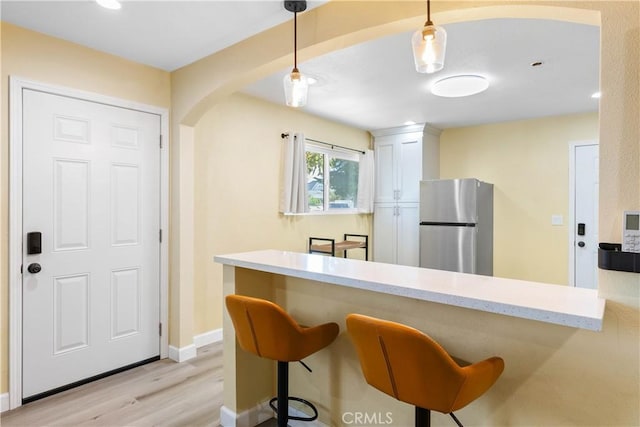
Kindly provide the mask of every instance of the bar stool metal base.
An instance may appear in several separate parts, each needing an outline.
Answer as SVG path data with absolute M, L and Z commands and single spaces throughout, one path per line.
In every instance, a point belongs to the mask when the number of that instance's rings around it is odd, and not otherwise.
M 306 400 L 298 397 L 288 396 L 288 362 L 278 361 L 277 384 L 277 397 L 271 399 L 269 403 L 270 407 L 275 411 L 277 415 L 278 427 L 287 427 L 287 420 L 310 421 L 315 421 L 318 417 L 318 412 L 316 408 L 313 404 Z M 291 400 L 299 402 L 309 407 L 313 411 L 314 415 L 309 417 L 290 416 L 288 412 L 288 402 Z
M 416 406 L 415 409 L 415 427 L 430 427 L 430 410 Z M 464 427 L 452 411 L 449 414 L 454 421 L 458 427 Z

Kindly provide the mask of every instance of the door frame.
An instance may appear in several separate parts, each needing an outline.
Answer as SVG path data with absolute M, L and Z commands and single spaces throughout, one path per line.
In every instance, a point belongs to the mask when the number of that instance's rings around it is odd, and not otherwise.
M 575 222 L 575 193 L 576 187 L 575 176 L 576 164 L 575 151 L 578 146 L 599 145 L 599 140 L 583 140 L 579 141 L 569 141 L 569 192 L 568 237 L 569 267 L 568 265 L 569 273 L 569 286 L 575 287 L 575 261 L 574 234 L 573 225 Z
M 22 271 L 22 218 L 23 196 L 22 192 L 23 144 L 23 109 L 22 90 L 27 89 L 128 109 L 159 115 L 161 120 L 161 137 L 163 141 L 160 153 L 160 226 L 165 236 L 169 236 L 169 151 L 167 141 L 169 133 L 169 114 L 167 109 L 113 97 L 35 81 L 15 76 L 10 76 L 9 101 L 9 318 L 9 410 L 22 406 Z M 164 237 L 160 243 L 160 321 L 164 328 L 159 340 L 160 344 L 160 358 L 168 358 L 168 254 L 168 238 Z

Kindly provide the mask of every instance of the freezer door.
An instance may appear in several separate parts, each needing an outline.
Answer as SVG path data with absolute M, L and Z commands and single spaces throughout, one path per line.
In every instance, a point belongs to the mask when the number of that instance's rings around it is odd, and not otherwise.
M 468 223 L 476 223 L 478 219 L 477 214 L 477 189 L 480 181 L 473 179 L 451 179 L 449 180 L 439 180 L 421 181 L 420 215 L 420 221 L 429 222 Z
M 420 225 L 420 267 L 450 271 L 476 274 L 476 227 L 452 226 Z

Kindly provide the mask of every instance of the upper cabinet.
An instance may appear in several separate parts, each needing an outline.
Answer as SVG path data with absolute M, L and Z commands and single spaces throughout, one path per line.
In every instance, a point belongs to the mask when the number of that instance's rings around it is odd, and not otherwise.
M 422 178 L 422 132 L 411 132 L 409 133 L 387 134 L 375 137 L 375 161 L 376 165 L 375 190 L 375 203 L 381 203 L 393 202 L 397 203 L 412 202 L 419 202 L 419 183 Z

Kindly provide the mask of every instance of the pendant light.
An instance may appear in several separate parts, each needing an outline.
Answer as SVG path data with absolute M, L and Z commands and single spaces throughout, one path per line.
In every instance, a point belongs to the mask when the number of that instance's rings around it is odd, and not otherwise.
M 301 107 L 307 104 L 308 87 L 309 83 L 307 77 L 300 73 L 297 67 L 297 13 L 306 10 L 307 4 L 306 0 L 284 1 L 285 9 L 294 13 L 294 66 L 290 74 L 286 75 L 283 80 L 286 103 L 287 106 L 296 107 Z
M 436 27 L 430 19 L 430 0 L 427 0 L 427 20 L 423 28 L 415 32 L 412 38 L 412 46 L 416 71 L 420 73 L 433 73 L 442 69 L 444 64 L 447 34 L 443 27 Z

